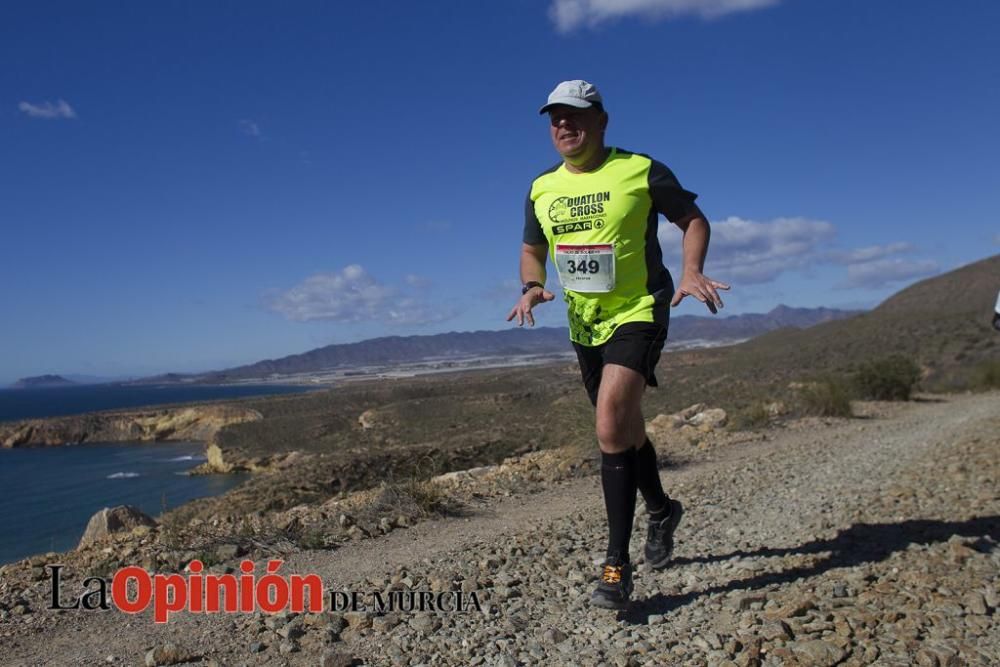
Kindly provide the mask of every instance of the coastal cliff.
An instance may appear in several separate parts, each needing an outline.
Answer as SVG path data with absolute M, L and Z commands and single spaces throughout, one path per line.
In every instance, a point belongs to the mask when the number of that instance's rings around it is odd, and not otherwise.
M 6 448 L 40 446 L 51 446 L 97 442 L 188 440 L 210 442 L 219 430 L 228 425 L 261 420 L 263 416 L 256 410 L 230 405 L 205 405 L 173 408 L 104 412 L 53 418 L 24 420 L 0 424 L 0 447 Z

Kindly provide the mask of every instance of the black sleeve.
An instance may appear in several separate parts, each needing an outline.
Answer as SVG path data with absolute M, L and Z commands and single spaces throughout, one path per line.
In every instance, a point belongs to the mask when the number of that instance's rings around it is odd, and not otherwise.
M 655 209 L 669 220 L 674 221 L 681 219 L 694 208 L 694 202 L 697 197 L 695 193 L 683 189 L 672 171 L 660 162 L 651 159 L 651 163 L 648 175 L 648 189 Z
M 535 213 L 534 204 L 531 198 L 530 189 L 525 202 L 525 219 L 523 235 L 523 242 L 532 245 L 547 244 L 547 240 L 543 232 L 539 221 Z

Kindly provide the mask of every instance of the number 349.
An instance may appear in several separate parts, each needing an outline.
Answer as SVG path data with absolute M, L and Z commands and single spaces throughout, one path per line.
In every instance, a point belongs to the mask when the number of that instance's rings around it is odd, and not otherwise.
M 593 259 L 589 260 L 583 259 L 577 261 L 569 260 L 567 269 L 569 274 L 582 273 L 580 274 L 594 273 L 598 273 L 600 269 L 600 265 L 598 261 Z

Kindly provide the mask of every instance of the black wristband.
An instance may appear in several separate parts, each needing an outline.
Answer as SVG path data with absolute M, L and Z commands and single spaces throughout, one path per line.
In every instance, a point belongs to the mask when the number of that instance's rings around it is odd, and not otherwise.
M 529 281 L 523 285 L 522 290 L 522 295 L 526 294 L 529 290 L 535 287 L 539 287 L 544 289 L 544 285 L 542 283 L 535 281 Z

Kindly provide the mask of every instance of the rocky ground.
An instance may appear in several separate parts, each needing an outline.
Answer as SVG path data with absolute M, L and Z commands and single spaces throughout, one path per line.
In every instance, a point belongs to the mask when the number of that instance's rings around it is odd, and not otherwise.
M 783 665 L 988 665 L 1000 663 L 1000 484 L 1000 394 L 938 397 L 905 404 L 857 405 L 861 418 L 797 420 L 756 432 L 702 438 L 696 425 L 667 429 L 656 437 L 665 458 L 678 464 L 661 471 L 667 490 L 686 504 L 673 565 L 659 572 L 638 569 L 633 604 L 623 613 L 592 609 L 587 604 L 603 549 L 605 520 L 598 478 L 570 452 L 534 452 L 502 466 L 447 476 L 425 491 L 433 502 L 451 507 L 456 516 L 419 522 L 385 515 L 372 528 L 354 517 L 361 498 L 331 499 L 323 508 L 299 507 L 302 522 L 317 514 L 338 514 L 349 537 L 335 548 L 276 552 L 285 559 L 282 574 L 318 572 L 330 590 L 450 590 L 478 597 L 483 611 L 433 612 L 208 615 L 179 613 L 165 625 L 153 625 L 150 613 L 47 611 L 48 581 L 40 575 L 42 560 L 5 567 L 0 575 L 0 662 L 12 664 L 425 665 Z M 633 541 L 633 560 L 641 564 L 642 510 Z M 217 568 L 235 565 L 239 554 L 234 550 Z

